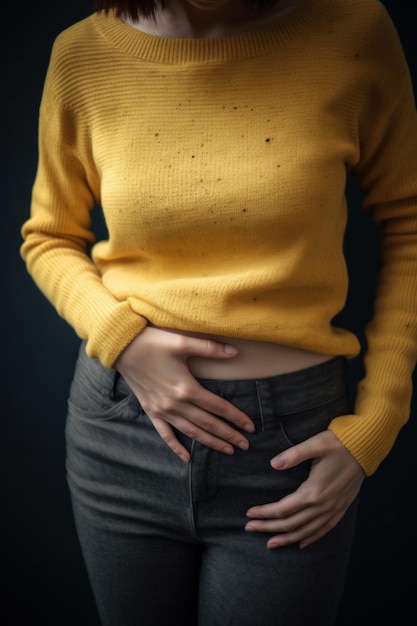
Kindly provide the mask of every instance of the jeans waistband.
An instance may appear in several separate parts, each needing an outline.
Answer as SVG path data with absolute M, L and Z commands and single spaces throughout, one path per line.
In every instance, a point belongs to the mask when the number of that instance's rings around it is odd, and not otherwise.
M 338 356 L 323 363 L 292 372 L 266 378 L 234 380 L 211 380 L 199 379 L 200 384 L 210 391 L 239 405 L 243 404 L 251 396 L 267 395 L 272 399 L 275 411 L 281 415 L 295 413 L 329 402 L 347 393 L 346 362 L 344 357 Z

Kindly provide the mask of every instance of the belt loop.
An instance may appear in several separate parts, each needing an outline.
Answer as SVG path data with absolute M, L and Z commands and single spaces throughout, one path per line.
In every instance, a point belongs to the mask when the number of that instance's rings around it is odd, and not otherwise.
M 260 421 L 261 419 L 261 432 L 265 432 L 265 424 L 263 410 L 263 406 L 260 387 L 262 386 L 263 382 L 262 380 L 256 380 L 256 387 L 258 402 Z

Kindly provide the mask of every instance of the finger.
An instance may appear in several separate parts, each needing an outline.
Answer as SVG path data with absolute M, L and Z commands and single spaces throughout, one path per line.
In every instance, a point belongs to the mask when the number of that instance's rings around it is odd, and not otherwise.
M 317 453 L 316 447 L 311 442 L 311 438 L 288 449 L 271 459 L 270 464 L 274 469 L 279 470 L 291 468 L 315 457 Z
M 318 458 L 331 447 L 333 448 L 341 445 L 331 431 L 327 430 L 307 439 L 301 443 L 288 448 L 284 451 L 271 459 L 270 463 L 273 468 L 277 470 L 292 468 L 301 463 L 309 460 Z
M 158 404 L 151 407 L 146 405 L 145 400 L 141 401 L 142 406 L 148 414 L 152 413 L 156 417 L 170 421 L 170 416 L 182 416 L 197 424 L 209 432 L 221 433 L 232 438 L 236 437 L 241 441 L 243 436 L 223 421 L 218 419 L 220 417 L 232 423 L 243 430 L 251 433 L 255 430 L 255 426 L 251 419 L 234 405 L 216 394 L 209 391 L 201 385 L 189 373 L 180 384 L 172 385 L 166 393 L 158 395 Z
M 255 431 L 255 426 L 252 420 L 242 411 L 230 402 L 203 387 L 190 373 L 188 370 L 184 370 L 182 383 L 174 385 L 170 390 L 170 394 L 165 396 L 165 410 L 167 413 L 178 414 L 182 413 L 182 406 L 180 411 L 179 406 L 187 403 L 198 407 L 208 414 L 223 418 L 227 420 L 243 430 L 251 433 Z
M 163 440 L 169 447 L 180 459 L 186 463 L 190 461 L 190 455 L 186 448 L 181 444 L 175 436 L 173 431 L 171 427 L 164 420 L 157 418 L 150 418 L 155 428 L 160 436 Z
M 245 525 L 245 530 L 251 532 L 269 532 L 288 533 L 293 532 L 305 525 L 308 524 L 318 516 L 318 512 L 312 509 L 304 510 L 287 518 L 272 518 L 264 520 L 256 519 L 252 519 Z
M 240 433 L 221 421 L 205 413 L 201 412 L 201 416 L 196 415 L 195 406 L 192 412 L 188 416 L 186 411 L 182 411 L 181 416 L 171 416 L 168 418 L 171 425 L 190 438 L 195 440 L 208 447 L 227 454 L 234 454 L 233 445 L 243 450 L 249 449 L 249 442 Z
M 326 531 L 322 531 L 329 521 L 327 517 L 323 516 L 319 516 L 293 530 L 286 532 L 282 532 L 269 538 L 267 542 L 267 547 L 271 549 L 305 541 L 308 537 L 322 533 L 323 536 Z
M 322 526 L 320 528 L 317 532 L 307 536 L 299 542 L 300 549 L 302 549 L 315 542 L 324 536 L 338 524 L 341 520 L 343 516 L 343 512 L 337 516 L 335 516 Z
M 281 533 L 270 538 L 267 543 L 267 548 L 272 549 L 277 548 L 296 543 L 300 544 L 300 548 L 304 548 L 326 535 L 331 529 L 335 527 L 343 515 L 340 514 L 329 519 L 326 517 L 314 519 L 311 523 L 299 528 L 292 532 L 288 533 Z
M 186 352 L 188 356 L 197 356 L 216 359 L 221 358 L 231 358 L 237 355 L 238 349 L 232 345 L 208 339 L 190 338 L 192 337 L 182 336 L 178 335 L 180 344 L 180 348 L 182 352 Z
M 209 413 L 227 420 L 245 431 L 250 433 L 254 432 L 255 428 L 254 424 L 248 416 L 231 403 L 224 399 L 200 386 L 200 388 L 198 392 L 190 401 L 204 410 Z
M 303 510 L 312 506 L 314 504 L 303 494 L 302 485 L 295 491 L 284 497 L 279 501 L 262 505 L 257 505 L 249 508 L 246 512 L 247 517 L 254 519 L 285 518 L 295 514 Z

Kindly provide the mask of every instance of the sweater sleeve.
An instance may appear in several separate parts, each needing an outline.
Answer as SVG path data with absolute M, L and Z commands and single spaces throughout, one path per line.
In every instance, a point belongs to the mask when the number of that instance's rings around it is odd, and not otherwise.
M 34 281 L 63 318 L 71 325 L 80 337 L 87 340 L 87 351 L 90 357 L 100 359 L 105 366 L 110 368 L 126 345 L 146 326 L 147 321 L 132 310 L 128 301 L 118 301 L 106 288 L 96 267 L 90 258 L 89 249 L 95 238 L 91 228 L 91 211 L 100 202 L 100 182 L 91 153 L 88 125 L 66 106 L 65 93 L 69 86 L 65 84 L 65 69 L 58 53 L 59 38 L 53 48 L 42 97 L 39 119 L 39 155 L 37 172 L 32 192 L 31 215 L 22 228 L 23 244 L 21 248 L 21 254 Z
M 400 429 L 409 418 L 412 395 L 412 377 L 417 357 L 417 116 L 413 90 L 405 57 L 395 29 L 387 15 L 382 15 L 368 44 L 373 51 L 368 70 L 373 75 L 359 123 L 361 155 L 354 172 L 363 193 L 363 207 L 381 229 L 380 266 L 373 316 L 366 329 L 365 375 L 358 385 L 354 415 L 338 417 L 331 423 L 330 428 L 355 457 L 368 475 L 373 473 L 392 447 Z

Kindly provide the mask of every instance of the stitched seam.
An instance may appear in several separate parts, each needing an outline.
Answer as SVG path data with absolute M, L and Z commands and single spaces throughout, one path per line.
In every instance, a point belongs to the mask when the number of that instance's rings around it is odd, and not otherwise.
M 262 383 L 257 381 L 256 384 L 257 395 L 258 401 L 259 411 L 261 423 L 261 432 L 264 432 L 265 428 L 265 423 L 264 419 L 262 401 L 260 388 Z
M 191 458 L 188 464 L 188 481 L 189 503 L 189 512 L 190 525 L 191 533 L 197 538 L 200 543 L 202 543 L 201 538 L 197 530 L 195 508 L 198 504 L 194 502 L 193 493 L 193 478 L 192 474 L 193 466 L 193 457 L 195 445 L 194 439 L 191 444 L 191 451 L 190 449 Z

